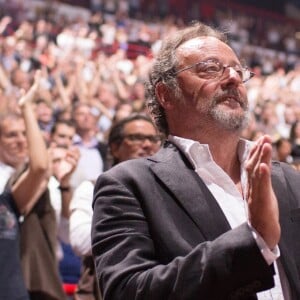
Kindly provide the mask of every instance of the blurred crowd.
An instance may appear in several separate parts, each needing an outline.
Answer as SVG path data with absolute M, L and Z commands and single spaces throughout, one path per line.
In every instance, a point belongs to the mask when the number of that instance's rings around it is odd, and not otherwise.
M 19 113 L 19 98 L 32 87 L 36 70 L 40 70 L 37 89 L 33 102 L 36 119 L 47 145 L 50 159 L 50 171 L 48 186 L 51 204 L 56 213 L 57 237 L 60 246 L 55 249 L 57 259 L 62 261 L 65 250 L 73 253 L 69 236 L 68 221 L 72 213 L 69 208 L 73 195 L 79 195 L 77 189 L 83 183 L 92 187 L 98 175 L 118 161 L 123 161 L 127 150 L 120 146 L 125 135 L 120 129 L 117 134 L 123 134 L 122 138 L 110 136 L 111 130 L 115 124 L 135 114 L 146 115 L 144 83 L 149 68 L 164 36 L 184 26 L 186 21 L 173 15 L 167 15 L 162 7 L 143 7 L 144 17 L 140 14 L 139 1 L 130 1 L 108 2 L 116 5 L 102 7 L 95 0 L 87 17 L 57 15 L 53 5 L 29 13 L 23 6 L 22 10 L 12 11 L 10 7 L 1 10 L 0 29 L 0 106 L 1 116 L 10 112 Z M 202 6 L 202 10 L 195 10 L 194 16 L 230 32 L 232 46 L 255 73 L 254 78 L 247 82 L 248 95 L 250 108 L 249 125 L 241 135 L 253 141 L 266 132 L 272 137 L 274 144 L 274 158 L 291 164 L 300 169 L 300 66 L 299 40 L 295 39 L 293 23 L 277 24 L 273 19 L 264 23 L 240 11 L 234 15 L 233 11 Z M 159 143 L 161 137 L 152 129 L 145 136 L 145 131 L 127 133 L 126 138 L 131 146 L 130 153 L 136 151 L 132 158 L 151 154 Z M 20 164 L 14 164 L 6 175 L 7 179 Z M 85 249 L 81 254 L 78 245 L 76 249 L 78 255 L 87 255 L 90 249 Z M 140 145 L 146 141 L 150 142 L 143 151 Z M 111 148 L 110 138 L 117 144 Z M 131 145 L 138 145 L 139 154 Z M 1 164 L 9 164 L 2 159 Z M 77 260 L 77 273 L 80 264 Z M 88 227 L 90 220 L 87 215 Z M 62 267 L 61 274 L 66 270 Z

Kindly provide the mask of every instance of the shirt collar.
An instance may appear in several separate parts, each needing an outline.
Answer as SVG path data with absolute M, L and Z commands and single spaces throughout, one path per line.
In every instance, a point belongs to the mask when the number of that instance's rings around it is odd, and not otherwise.
M 84 144 L 82 139 L 80 135 L 76 134 L 75 134 L 73 138 L 73 144 L 79 146 L 83 146 L 87 148 L 96 148 L 98 144 L 98 142 L 97 138 L 93 137 L 93 139 L 92 137 L 88 144 Z
M 1 170 L 5 170 L 5 172 L 9 173 L 11 176 L 15 170 L 16 169 L 11 166 L 2 162 L 0 162 L 0 168 Z
M 168 135 L 168 140 L 173 143 L 183 152 L 195 169 L 196 169 L 200 166 L 204 167 L 203 166 L 207 163 L 213 161 L 213 159 L 208 144 L 202 144 L 197 141 L 176 136 Z M 245 162 L 245 161 L 248 156 L 250 150 L 253 145 L 253 142 L 241 138 L 238 145 L 238 156 L 242 166 Z

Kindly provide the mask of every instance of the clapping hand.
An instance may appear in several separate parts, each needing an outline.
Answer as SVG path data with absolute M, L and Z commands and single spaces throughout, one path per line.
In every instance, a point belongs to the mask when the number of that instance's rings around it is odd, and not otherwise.
M 254 229 L 260 234 L 270 249 L 273 249 L 279 242 L 281 231 L 279 221 L 279 213 L 277 199 L 272 188 L 271 177 L 272 142 L 270 137 L 265 135 L 258 139 L 258 140 L 250 153 L 246 163 L 246 169 L 248 173 L 248 192 L 247 199 L 249 211 L 249 220 Z
M 62 147 L 58 147 L 54 144 L 51 144 L 49 148 L 49 154 L 51 159 L 52 165 L 52 173 L 60 183 L 60 184 L 65 186 L 69 185 L 69 181 L 72 174 L 76 168 L 80 155 L 80 153 L 77 147 L 71 147 L 67 149 Z

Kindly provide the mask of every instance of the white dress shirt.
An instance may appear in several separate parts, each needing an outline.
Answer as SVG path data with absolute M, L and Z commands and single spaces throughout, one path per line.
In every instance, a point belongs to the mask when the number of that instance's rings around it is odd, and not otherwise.
M 237 227 L 243 223 L 248 221 L 248 207 L 246 201 L 238 190 L 233 181 L 223 169 L 214 162 L 207 144 L 201 144 L 195 141 L 174 136 L 169 136 L 168 139 L 180 148 L 189 160 L 195 169 L 196 173 L 199 175 L 213 195 L 218 203 L 231 227 L 232 228 Z M 274 277 L 275 283 L 275 287 L 267 291 L 261 292 L 257 294 L 259 300 L 265 299 L 282 300 L 290 300 L 289 292 L 286 286 L 287 279 L 282 268 L 279 281 L 278 268 L 276 261 L 279 256 L 279 250 L 277 246 L 272 252 L 268 247 L 260 235 L 250 226 L 254 236 L 263 256 L 268 264 L 274 263 L 276 274 Z M 241 183 L 244 195 L 246 195 L 247 187 L 247 173 L 244 167 L 245 161 L 248 155 L 253 142 L 248 141 L 241 139 L 239 144 L 238 153 L 241 164 Z M 281 280 L 286 284 L 282 285 L 286 288 L 282 289 Z
M 60 241 L 64 242 L 65 244 L 69 244 L 69 220 L 66 218 L 62 216 L 62 197 L 61 192 L 59 189 L 59 181 L 53 176 L 51 176 L 48 183 L 48 187 L 50 196 L 50 201 L 55 213 L 57 228 L 57 235 L 58 241 Z M 60 242 L 58 242 L 57 245 L 56 254 L 59 261 L 63 258 L 63 251 Z
M 86 180 L 81 183 L 74 191 L 70 206 L 70 220 L 69 218 L 70 242 L 72 247 L 75 253 L 80 256 L 91 255 L 91 225 L 93 212 L 92 207 L 94 184 L 90 181 Z

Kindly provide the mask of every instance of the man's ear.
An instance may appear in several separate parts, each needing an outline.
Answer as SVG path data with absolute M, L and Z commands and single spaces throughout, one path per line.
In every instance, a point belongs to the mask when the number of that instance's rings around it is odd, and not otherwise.
M 172 109 L 174 100 L 174 96 L 173 93 L 164 83 L 160 82 L 156 85 L 155 90 L 156 96 L 160 104 L 164 109 L 168 110 Z

